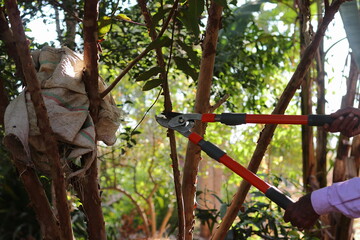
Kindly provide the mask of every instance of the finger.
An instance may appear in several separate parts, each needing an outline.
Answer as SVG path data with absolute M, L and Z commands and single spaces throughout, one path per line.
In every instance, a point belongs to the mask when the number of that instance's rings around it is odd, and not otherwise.
M 349 113 L 349 111 L 346 107 L 345 109 L 341 109 L 335 112 L 330 114 L 332 117 L 337 118 L 341 116 Z
M 339 127 L 339 131 L 341 132 L 342 131 L 347 131 L 345 130 L 349 129 L 349 125 L 353 122 L 354 116 L 353 114 L 349 114 L 348 116 L 344 117 L 341 123 L 338 127 Z
M 330 132 L 337 132 L 339 131 L 339 127 L 340 127 L 343 121 L 344 117 L 343 116 L 339 116 L 341 117 L 335 119 L 328 128 L 327 130 Z
M 357 110 L 358 109 L 354 109 L 353 107 L 348 107 L 340 109 L 334 113 L 333 113 L 330 115 L 336 118 L 339 117 L 343 115 L 347 115 L 351 113 L 355 113 L 353 112 Z
M 349 137 L 354 135 L 354 133 L 357 129 L 357 127 L 359 120 L 357 117 L 355 117 L 347 124 L 348 123 L 344 123 L 346 127 L 345 127 L 344 131 L 346 132 Z

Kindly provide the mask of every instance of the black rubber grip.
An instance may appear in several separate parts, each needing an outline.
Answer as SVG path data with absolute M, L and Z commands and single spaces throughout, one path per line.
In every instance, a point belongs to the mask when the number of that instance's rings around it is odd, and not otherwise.
M 242 113 L 222 113 L 220 116 L 220 122 L 226 125 L 236 125 L 245 124 L 246 122 L 246 114 Z
M 218 161 L 219 161 L 220 158 L 226 154 L 226 153 L 219 148 L 215 145 L 210 142 L 207 141 L 202 139 L 202 140 L 198 142 L 198 144 L 205 153 L 210 157 Z
M 268 198 L 274 202 L 279 206 L 285 210 L 286 210 L 287 207 L 294 202 L 293 200 L 284 194 L 279 190 L 275 187 L 272 186 L 267 190 L 265 194 Z
M 325 124 L 331 124 L 333 122 L 334 118 L 333 118 L 329 115 L 308 115 L 308 125 L 311 126 L 323 126 Z

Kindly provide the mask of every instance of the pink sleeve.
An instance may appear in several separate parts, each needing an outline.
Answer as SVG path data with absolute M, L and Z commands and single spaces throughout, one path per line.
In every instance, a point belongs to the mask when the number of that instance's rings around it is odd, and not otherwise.
M 325 214 L 331 212 L 340 212 L 348 217 L 352 218 L 356 218 L 360 217 L 360 178 L 358 177 L 342 182 L 335 183 L 331 186 L 320 189 L 312 192 L 311 197 L 312 204 L 315 211 L 320 215 Z

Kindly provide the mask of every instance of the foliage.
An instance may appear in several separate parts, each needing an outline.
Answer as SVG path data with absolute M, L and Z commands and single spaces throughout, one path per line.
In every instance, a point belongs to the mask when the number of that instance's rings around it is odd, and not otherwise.
M 291 240 L 300 239 L 315 240 L 319 238 L 312 237 L 313 233 L 309 234 L 305 233 L 305 235 L 298 231 L 298 229 L 283 221 L 283 210 L 273 203 L 260 192 L 257 189 L 250 192 L 250 199 L 244 203 L 242 209 L 238 214 L 238 218 L 224 239 L 230 240 L 255 239 L 274 239 Z M 204 224 L 208 224 L 211 230 L 217 222 L 218 224 L 224 216 L 229 204 L 221 199 L 221 198 L 215 195 L 216 199 L 220 202 L 221 206 L 220 209 L 196 209 L 196 217 Z M 277 187 L 279 184 L 291 186 L 298 185 L 298 183 L 294 183 L 292 180 L 274 175 L 272 175 L 272 180 L 269 180 Z
M 244 109 L 259 112 L 269 107 L 269 103 L 274 101 L 268 93 L 276 91 L 281 85 L 279 84 L 273 84 L 279 76 L 275 74 L 285 70 L 287 66 L 286 59 L 284 59 L 293 49 L 293 45 L 290 36 L 275 32 L 270 32 L 263 28 L 256 20 L 254 14 L 260 11 L 262 3 L 268 1 L 259 1 L 255 2 L 250 2 L 232 10 L 228 17 L 223 22 L 223 28 L 220 33 L 217 51 L 216 63 L 214 71 L 214 94 L 221 95 L 227 93 L 235 98 L 228 105 L 232 111 L 240 110 Z M 272 97 L 276 97 L 275 93 Z
M 277 207 L 272 207 L 270 201 L 263 201 L 265 202 L 247 203 L 244 207 L 246 211 L 239 212 L 238 216 L 240 220 L 239 222 L 235 224 L 229 232 L 226 238 L 227 240 L 236 239 L 242 240 L 243 239 L 247 239 L 251 237 L 253 239 L 280 239 L 284 240 L 297 239 L 310 239 L 315 240 L 319 238 L 303 236 L 302 238 L 296 228 L 284 223 L 282 219 L 284 213 Z M 257 193 L 252 196 L 256 197 Z

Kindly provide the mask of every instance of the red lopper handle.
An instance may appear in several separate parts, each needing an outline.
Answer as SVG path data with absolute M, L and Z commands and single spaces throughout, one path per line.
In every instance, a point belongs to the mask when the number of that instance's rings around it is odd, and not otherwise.
M 289 204 L 293 203 L 293 201 L 277 189 L 261 179 L 255 174 L 247 169 L 227 155 L 227 154 L 215 145 L 210 142 L 206 141 L 199 135 L 193 132 L 188 136 L 189 140 L 195 144 L 200 146 L 202 150 L 208 154 L 212 158 L 223 164 L 238 175 L 242 177 L 242 178 L 265 194 L 268 198 L 278 204 L 281 208 L 286 209 Z

